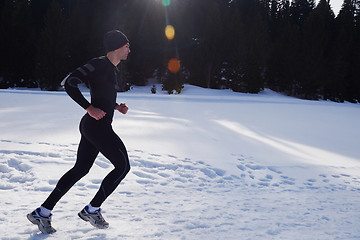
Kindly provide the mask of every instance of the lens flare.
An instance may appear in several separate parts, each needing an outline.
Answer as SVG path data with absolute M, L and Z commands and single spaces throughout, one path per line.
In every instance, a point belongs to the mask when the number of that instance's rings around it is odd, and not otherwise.
M 162 0 L 162 5 L 166 7 L 170 5 L 171 4 L 171 0 Z
M 180 69 L 180 63 L 178 59 L 176 58 L 171 58 L 168 63 L 168 70 L 172 73 L 177 73 Z
M 173 40 L 175 35 L 175 30 L 173 26 L 171 25 L 167 25 L 165 29 L 165 34 L 168 40 Z

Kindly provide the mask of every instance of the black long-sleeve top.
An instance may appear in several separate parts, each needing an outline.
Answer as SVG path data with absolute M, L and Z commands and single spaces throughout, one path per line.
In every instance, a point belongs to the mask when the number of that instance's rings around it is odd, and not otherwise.
M 78 68 L 67 76 L 61 83 L 68 95 L 83 108 L 86 109 L 91 105 L 104 111 L 106 114 L 102 120 L 111 122 L 113 117 L 118 87 L 117 80 L 119 75 L 119 71 L 117 67 L 113 65 L 107 57 L 103 56 L 104 57 L 95 58 L 91 60 L 83 66 Z M 90 88 L 91 103 L 84 97 L 78 87 L 79 83 L 84 83 Z

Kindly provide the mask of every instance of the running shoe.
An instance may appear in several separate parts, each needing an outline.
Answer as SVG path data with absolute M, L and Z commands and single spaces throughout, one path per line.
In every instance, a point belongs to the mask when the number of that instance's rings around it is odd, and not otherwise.
M 52 217 L 51 219 L 52 215 L 51 213 L 49 217 L 45 217 L 41 216 L 40 212 L 40 208 L 37 208 L 37 209 L 27 215 L 27 219 L 32 223 L 36 225 L 38 225 L 39 230 L 43 233 L 46 234 L 50 234 L 56 232 L 56 231 L 51 225 Z
M 78 213 L 78 216 L 85 221 L 88 221 L 93 226 L 100 229 L 105 229 L 109 227 L 109 223 L 107 222 L 106 222 L 101 213 L 101 209 L 98 210 L 93 213 L 90 213 L 88 210 L 88 206 L 85 207 L 85 208 Z

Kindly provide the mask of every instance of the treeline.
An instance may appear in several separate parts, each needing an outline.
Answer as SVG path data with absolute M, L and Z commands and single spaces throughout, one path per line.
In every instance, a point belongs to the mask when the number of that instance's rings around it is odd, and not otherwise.
M 290 95 L 307 99 L 328 99 L 336 101 L 360 102 L 360 0 L 345 0 L 339 13 L 336 17 L 327 0 L 320 0 L 316 5 L 315 0 L 136 0 L 4 0 L 0 4 L 0 34 L 1 61 L 0 70 L 0 88 L 17 87 L 40 87 L 47 90 L 56 90 L 67 73 L 86 62 L 93 57 L 103 55 L 102 39 L 105 32 L 114 29 L 121 29 L 130 38 L 131 50 L 128 60 L 120 64 L 124 86 L 145 85 L 148 78 L 156 79 L 169 89 L 181 90 L 181 84 L 187 83 L 210 88 L 229 88 L 235 91 L 257 93 L 266 87 Z M 168 68 L 168 60 L 176 58 L 180 63 L 180 72 L 171 72 Z M 163 31 L 168 24 L 175 28 L 175 38 L 168 41 Z

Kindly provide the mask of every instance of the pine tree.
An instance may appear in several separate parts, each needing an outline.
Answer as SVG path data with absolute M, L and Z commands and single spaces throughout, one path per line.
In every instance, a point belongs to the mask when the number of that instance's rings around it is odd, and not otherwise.
M 0 76 L 3 75 L 4 79 L 0 82 L 0 87 L 4 88 L 11 87 L 36 87 L 33 77 L 34 61 L 35 48 L 34 48 L 36 36 L 32 30 L 31 11 L 28 0 L 18 0 L 14 1 L 6 0 L 3 4 L 1 15 L 1 27 L 0 25 L 1 35 L 0 45 L 1 51 L 1 59 Z
M 290 14 L 292 22 L 292 23 L 298 25 L 299 27 L 303 27 L 302 26 L 312 10 L 314 9 L 315 5 L 315 1 L 313 0 L 293 0 L 291 3 L 290 10 Z
M 354 0 L 354 4 L 356 7 L 355 26 L 355 40 L 354 51 L 356 52 L 355 57 L 355 62 L 353 68 L 353 76 L 352 76 L 354 80 L 354 93 L 353 91 L 354 99 L 358 102 L 360 102 L 360 1 L 358 0 Z
M 215 78 L 216 73 L 223 60 L 224 42 L 223 40 L 225 36 L 224 29 L 225 24 L 223 22 L 227 6 L 224 1 L 214 0 L 210 0 L 208 1 L 191 1 L 188 5 L 188 13 L 184 12 L 192 22 L 188 27 L 190 31 L 188 34 L 187 42 L 192 44 L 191 51 L 187 53 L 187 58 L 188 63 L 187 65 L 190 71 L 190 80 L 193 84 L 209 88 L 218 88 Z
M 92 26 L 93 17 L 91 16 L 91 12 L 89 12 L 88 4 L 86 0 L 78 0 L 72 8 L 69 13 L 69 20 L 68 29 L 69 33 L 68 38 L 69 47 L 68 45 L 69 52 L 68 67 L 68 71 L 71 71 L 79 66 L 83 65 L 90 59 L 96 56 L 93 47 L 94 44 L 92 44 L 90 39 Z
M 300 67 L 302 71 L 300 82 L 301 88 L 300 92 L 301 97 L 308 99 L 317 99 L 324 96 L 324 85 L 328 78 L 328 66 L 333 37 L 334 15 L 327 0 L 320 0 L 320 1 L 316 8 L 314 9 L 306 20 L 303 27 L 303 36 L 302 53 L 301 57 L 302 61 Z
M 296 93 L 298 84 L 300 80 L 299 75 L 301 72 L 299 68 L 301 61 L 299 57 L 301 52 L 301 33 L 299 29 L 296 25 L 292 24 L 289 18 L 289 5 L 285 2 L 282 3 L 285 5 L 280 5 L 278 16 L 278 23 L 272 33 L 271 44 L 271 52 L 266 65 L 266 86 L 274 90 L 285 93 L 289 95 L 295 95 Z
M 236 78 L 232 80 L 231 87 L 234 91 L 257 93 L 264 88 L 264 81 L 263 76 L 266 59 L 268 55 L 269 31 L 267 20 L 267 12 L 258 0 L 247 0 L 245 1 L 238 1 L 234 2 L 235 9 L 234 13 L 240 15 L 237 22 L 234 25 L 237 33 L 232 36 L 233 44 L 233 48 L 232 61 L 237 73 Z
M 179 72 L 175 73 L 168 72 L 165 74 L 162 86 L 162 90 L 164 90 L 168 92 L 168 94 L 173 94 L 175 93 L 180 94 L 184 86 L 183 81 L 184 83 L 184 79 L 182 74 L 180 70 Z
M 0 39 L 0 48 L 1 52 L 0 61 L 0 88 L 6 88 L 14 86 L 13 79 L 15 74 L 13 55 L 9 49 L 16 49 L 10 45 L 13 43 L 9 37 L 8 33 L 12 33 L 13 29 L 11 25 L 12 21 L 12 14 L 14 10 L 15 6 L 14 1 L 10 0 L 5 1 L 1 2 L 0 28 L 0 33 L 2 37 Z
M 355 33 L 354 29 L 355 13 L 355 7 L 352 0 L 345 0 L 341 9 L 336 19 L 336 36 L 332 50 L 331 63 L 329 70 L 330 74 L 329 79 L 325 86 L 325 98 L 328 99 L 340 101 L 346 100 L 354 101 L 353 87 L 354 87 L 352 76 L 354 69 L 355 57 L 356 53 L 354 52 L 355 44 Z
M 134 49 L 129 56 L 128 65 L 129 76 L 132 83 L 136 85 L 145 85 L 148 78 L 152 77 L 156 70 L 162 72 L 167 63 L 165 59 L 168 49 L 166 44 L 167 40 L 164 35 L 164 30 L 166 26 L 166 21 L 165 14 L 166 10 L 160 1 L 135 0 L 127 2 L 126 11 L 123 11 L 125 15 L 124 25 L 130 41 L 131 48 Z
M 34 28 L 37 33 L 39 33 L 44 26 L 44 18 L 48 9 L 49 8 L 52 1 L 53 0 L 32 0 L 28 2 L 30 2 L 30 6 L 32 11 L 32 20 L 34 24 Z
M 63 9 L 57 0 L 53 0 L 44 18 L 44 28 L 40 35 L 38 48 L 37 77 L 39 81 L 41 89 L 50 90 L 58 90 L 61 81 L 65 76 L 68 71 L 67 65 L 69 60 L 67 22 L 63 13 Z

